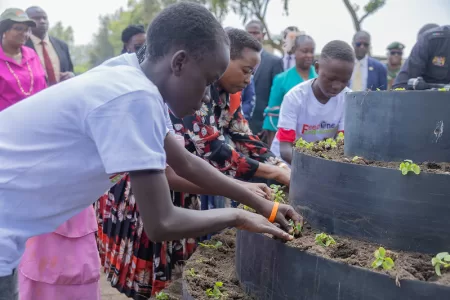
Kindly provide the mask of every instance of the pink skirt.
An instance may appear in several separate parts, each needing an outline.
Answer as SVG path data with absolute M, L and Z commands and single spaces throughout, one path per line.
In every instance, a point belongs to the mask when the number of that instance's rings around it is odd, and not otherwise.
M 59 227 L 55 232 L 34 237 L 28 240 L 25 251 L 18 269 L 19 285 L 19 296 L 21 300 L 61 299 L 70 300 L 96 300 L 100 299 L 99 281 L 100 277 L 100 262 L 95 233 L 97 229 L 96 219 L 93 207 L 91 206 Z

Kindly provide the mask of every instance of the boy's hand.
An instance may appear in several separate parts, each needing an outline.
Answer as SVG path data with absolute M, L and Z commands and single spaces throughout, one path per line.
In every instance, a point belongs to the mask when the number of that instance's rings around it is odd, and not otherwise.
M 238 215 L 237 224 L 236 228 L 252 232 L 261 233 L 265 233 L 270 234 L 277 238 L 289 241 L 293 239 L 293 236 L 292 236 L 275 225 L 269 222 L 266 218 L 261 215 L 253 213 L 243 210 L 238 210 Z
M 268 200 L 270 200 L 272 195 L 272 191 L 266 184 L 262 183 L 250 183 L 246 182 L 241 184 L 246 187 L 254 193 Z
M 296 212 L 292 206 L 280 203 L 279 206 L 277 216 L 275 220 L 276 223 L 280 224 L 281 228 L 282 228 L 293 235 L 293 227 L 289 225 L 289 220 L 292 220 L 294 223 L 294 227 L 301 223 L 302 227 L 304 222 L 302 216 Z

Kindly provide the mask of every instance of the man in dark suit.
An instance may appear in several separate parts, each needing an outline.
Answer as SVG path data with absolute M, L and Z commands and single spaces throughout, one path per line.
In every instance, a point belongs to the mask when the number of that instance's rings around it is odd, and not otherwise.
M 27 9 L 26 12 L 29 17 L 35 21 L 37 26 L 32 29 L 32 35 L 25 45 L 35 50 L 39 56 L 42 64 L 46 72 L 48 85 L 52 85 L 70 78 L 74 76 L 73 71 L 73 65 L 70 57 L 69 48 L 66 42 L 48 35 L 49 24 L 47 14 L 42 8 L 34 6 Z
M 261 51 L 261 61 L 259 66 L 258 66 L 254 75 L 254 80 L 256 101 L 251 121 L 250 122 L 250 127 L 253 132 L 258 134 L 262 140 L 267 141 L 266 137 L 268 133 L 262 132 L 262 126 L 264 118 L 264 109 L 267 107 L 273 80 L 275 76 L 283 71 L 283 66 L 282 59 L 263 50 Z M 246 27 L 247 32 L 252 34 L 262 45 L 265 34 L 264 27 L 260 21 L 254 20 L 248 23 Z
M 352 77 L 350 87 L 354 91 L 377 90 L 375 89 L 386 90 L 387 88 L 387 69 L 382 63 L 368 55 L 371 41 L 370 34 L 364 31 L 358 31 L 353 38 L 353 45 L 355 52 L 356 60 Z

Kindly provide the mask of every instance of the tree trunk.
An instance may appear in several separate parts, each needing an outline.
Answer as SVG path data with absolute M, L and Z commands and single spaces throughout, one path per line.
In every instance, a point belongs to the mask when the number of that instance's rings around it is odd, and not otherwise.
M 356 32 L 361 31 L 361 23 L 357 16 L 356 12 L 353 7 L 349 1 L 350 0 L 343 0 L 344 3 L 351 16 L 354 26 Z

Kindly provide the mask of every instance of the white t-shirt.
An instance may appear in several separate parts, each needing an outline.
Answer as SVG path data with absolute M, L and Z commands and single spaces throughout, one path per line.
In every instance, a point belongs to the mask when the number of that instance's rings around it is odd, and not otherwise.
M 110 60 L 86 73 L 42 91 L 0 112 L 0 276 L 10 275 L 18 265 L 28 238 L 53 231 L 60 225 L 90 205 L 112 185 L 111 175 L 128 171 L 150 169 L 164 170 L 166 165 L 164 142 L 167 131 L 167 109 L 157 88 L 143 73 L 134 54 L 126 54 Z
M 337 132 L 344 130 L 344 124 L 345 94 L 351 91 L 347 86 L 343 91 L 336 96 L 331 98 L 326 104 L 320 103 L 314 95 L 312 88 L 312 84 L 315 78 L 301 83 L 291 89 L 285 96 L 281 105 L 278 125 L 278 129 L 294 130 L 296 134 L 296 139 L 302 138 L 308 142 L 313 142 L 327 138 L 331 138 L 335 136 Z M 272 143 L 271 150 L 275 155 L 280 156 L 280 143 L 276 136 Z

